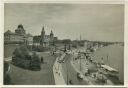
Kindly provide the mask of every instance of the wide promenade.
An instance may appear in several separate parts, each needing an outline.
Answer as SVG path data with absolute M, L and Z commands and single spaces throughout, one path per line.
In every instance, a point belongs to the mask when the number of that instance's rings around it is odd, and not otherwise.
M 62 59 L 66 56 L 65 55 L 64 53 L 62 56 L 61 54 L 61 57 L 57 57 L 55 62 L 53 66 L 53 71 L 55 82 L 56 85 L 65 85 L 66 84 L 62 74 L 62 65 L 61 64 L 57 62 L 60 58 Z

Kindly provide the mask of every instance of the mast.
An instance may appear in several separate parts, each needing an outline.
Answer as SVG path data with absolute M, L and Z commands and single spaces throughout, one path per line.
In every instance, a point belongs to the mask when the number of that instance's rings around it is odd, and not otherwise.
M 80 58 L 80 72 L 81 70 L 81 56 Z
M 80 72 L 81 70 L 81 55 L 79 51 L 80 57 L 79 55 L 80 61 Z
M 108 54 L 107 56 L 108 66 L 109 64 Z

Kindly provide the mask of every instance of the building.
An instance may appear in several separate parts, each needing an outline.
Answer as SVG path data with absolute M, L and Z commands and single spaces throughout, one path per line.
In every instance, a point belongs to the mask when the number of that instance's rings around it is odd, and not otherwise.
M 54 34 L 52 30 L 51 29 L 51 33 L 48 35 L 46 35 L 44 27 L 43 26 L 41 33 L 41 35 L 36 36 L 35 35 L 33 39 L 34 45 L 41 45 L 45 47 L 52 45 L 54 45 L 54 42 L 57 41 L 58 38 L 53 36 L 55 35 Z
M 26 30 L 25 32 L 23 25 L 21 23 L 19 26 L 18 24 L 17 30 L 16 28 L 15 32 L 12 32 L 9 30 L 4 33 L 4 43 L 6 44 L 10 44 L 10 43 L 14 44 L 25 43 L 31 45 L 33 42 L 33 36 L 30 34 L 26 34 Z
M 32 35 L 28 33 L 27 35 L 26 33 L 26 41 L 27 39 L 26 43 L 29 45 L 33 45 L 33 36 Z
M 17 29 L 15 31 L 16 35 L 17 34 L 25 35 L 26 34 L 26 30 L 25 32 L 23 25 L 21 24 L 19 25 L 18 25 Z

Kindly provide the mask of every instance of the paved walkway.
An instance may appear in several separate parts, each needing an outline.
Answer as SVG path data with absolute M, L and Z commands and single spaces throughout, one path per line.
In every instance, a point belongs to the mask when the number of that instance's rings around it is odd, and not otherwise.
M 59 58 L 58 56 L 53 66 L 53 71 L 55 82 L 56 85 L 66 85 L 65 81 L 62 74 L 62 65 L 56 61 L 58 61 L 58 59 L 61 59 L 65 57 L 65 54 L 64 54 Z
M 78 50 L 73 50 L 71 55 L 72 55 L 73 58 L 72 59 L 70 62 L 73 67 L 76 71 L 76 72 L 81 73 L 83 74 L 82 70 L 81 72 L 80 69 L 74 64 L 77 63 L 73 61 L 74 56 L 75 58 L 75 52 Z M 84 79 L 87 83 L 88 82 L 89 85 L 93 85 L 93 83 L 87 78 L 83 75 L 84 76 L 83 81 Z M 86 67 L 85 64 L 84 65 L 82 62 L 82 66 L 83 64 L 85 68 Z M 85 60 L 81 61 L 83 62 Z M 79 62 L 78 61 L 78 63 L 79 63 Z
M 78 59 L 77 61 L 73 61 L 73 58 L 70 63 L 71 63 L 71 65 L 74 67 L 75 70 L 76 70 L 77 72 L 82 73 L 83 75 L 84 71 L 83 70 L 86 70 L 89 64 L 89 63 L 82 59 L 81 61 L 82 63 L 81 64 L 82 65 L 82 69 L 83 69 L 81 72 L 80 69 L 78 66 L 80 62 Z M 94 80 L 93 79 L 90 79 L 90 77 L 86 77 L 85 75 L 83 80 L 87 81 L 89 85 L 95 85 L 97 83 L 93 82 Z M 108 79 L 107 81 L 107 85 L 113 85 L 112 81 Z M 75 54 L 72 54 L 73 57 Z M 87 63 L 87 64 L 84 63 Z M 88 64 L 88 65 L 87 64 Z
M 73 67 L 76 71 L 76 72 L 81 73 L 83 73 L 78 69 L 77 68 L 74 64 L 72 60 L 71 62 L 70 62 Z M 87 82 L 88 82 L 89 85 L 93 85 L 93 84 L 90 80 L 85 77 L 82 79 L 85 80 Z

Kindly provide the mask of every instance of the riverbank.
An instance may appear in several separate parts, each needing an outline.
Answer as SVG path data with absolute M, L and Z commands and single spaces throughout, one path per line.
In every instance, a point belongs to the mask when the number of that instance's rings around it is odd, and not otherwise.
M 92 56 L 94 61 L 95 59 L 96 62 L 100 62 L 101 64 L 101 58 L 103 58 L 103 62 L 107 65 L 108 65 L 113 68 L 119 71 L 119 77 L 122 83 L 123 83 L 124 77 L 124 69 L 123 71 L 124 67 L 124 46 L 118 45 L 119 44 L 115 44 L 113 45 L 109 45 L 111 46 L 104 47 L 100 49 L 95 52 L 94 53 Z
M 79 59 L 81 58 L 75 57 L 77 56 L 77 52 L 76 50 L 76 56 L 75 54 L 75 53 L 73 53 L 74 59 L 72 59 L 71 63 L 75 70 L 76 69 L 79 73 L 83 73 L 81 74 L 85 75 L 87 69 L 87 73 L 89 69 L 89 72 L 92 71 L 94 72 L 90 73 L 92 74 L 88 73 L 89 76 L 86 76 L 87 80 L 88 78 L 91 83 L 92 81 L 92 84 L 99 85 L 101 84 L 104 85 L 104 82 L 103 84 L 100 82 L 96 83 L 97 80 L 95 78 L 93 74 L 97 75 L 98 78 L 99 72 L 104 71 L 99 67 L 97 67 L 96 63 L 104 63 L 106 65 L 111 67 L 108 68 L 111 68 L 116 69 L 119 73 L 118 78 L 120 78 L 116 80 L 116 78 L 109 77 L 108 75 L 104 75 L 109 73 L 105 72 L 103 72 L 103 74 L 104 80 L 108 80 L 107 81 L 105 84 L 107 83 L 107 85 L 115 85 L 113 84 L 120 85 L 124 83 L 120 81 L 122 80 L 118 80 L 124 75 L 121 75 L 121 72 L 123 73 L 124 72 L 119 70 L 123 69 L 123 67 L 118 65 L 122 65 L 123 63 L 123 46 L 117 45 L 109 45 L 111 46 L 107 46 L 99 49 L 91 54 L 91 58 L 89 61 L 85 56 L 84 59 Z M 111 63 L 110 63 L 106 61 L 110 61 Z M 107 55 L 107 58 L 104 56 Z M 113 61 L 117 62 L 118 63 L 113 63 L 115 62 Z M 113 62 L 111 62 L 112 60 Z M 94 61 L 95 63 L 93 63 Z M 81 54 L 82 56 L 82 53 Z M 76 58 L 78 59 L 75 59 Z

